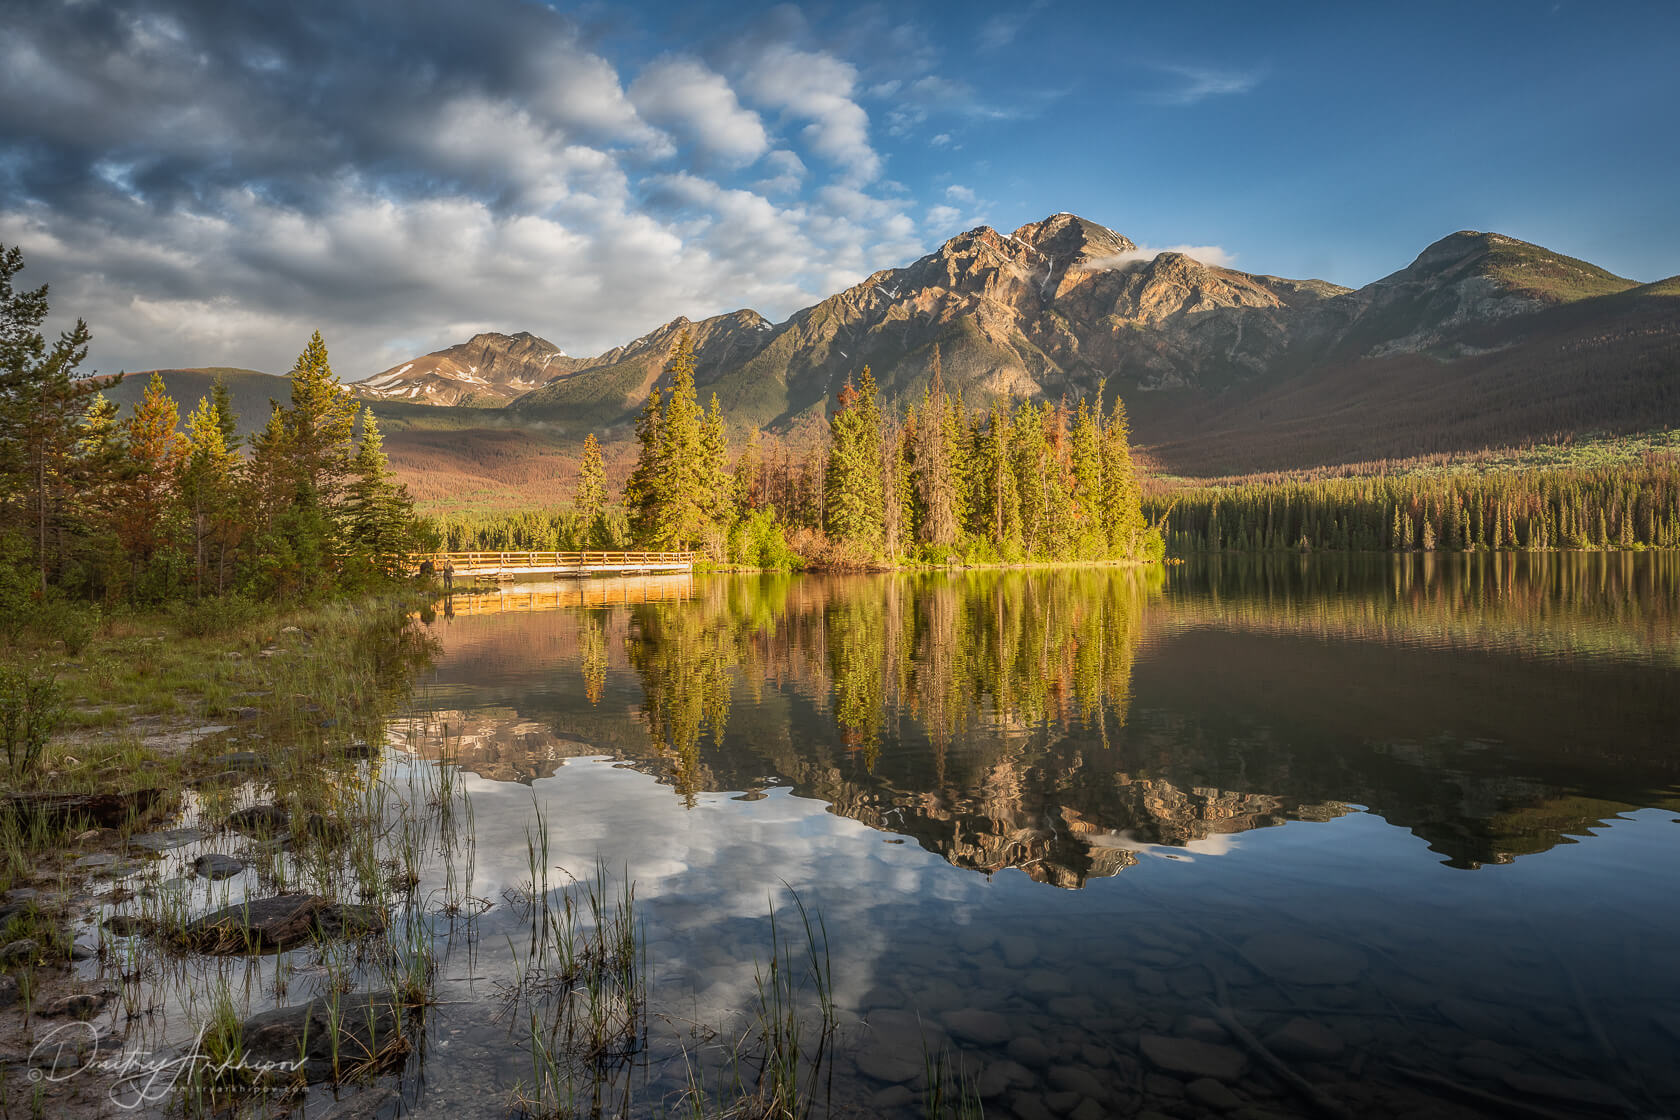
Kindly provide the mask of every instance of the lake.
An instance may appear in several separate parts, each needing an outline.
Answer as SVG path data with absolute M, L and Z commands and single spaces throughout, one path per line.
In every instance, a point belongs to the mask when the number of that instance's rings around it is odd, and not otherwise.
M 341 858 L 376 896 L 390 880 L 407 901 L 383 951 L 326 942 L 276 955 L 185 957 L 137 982 L 128 1047 L 189 1049 L 218 999 L 241 1013 L 381 985 L 423 960 L 430 1005 L 412 1021 L 417 1044 L 383 1074 L 383 1115 L 772 1115 L 765 1103 L 812 1116 L 1160 1117 L 1673 1115 L 1680 1106 L 1680 963 L 1674 950 L 1680 926 L 1680 556 L 1594 555 L 1222 557 L 1166 567 L 850 576 L 702 575 L 520 585 L 452 596 L 413 623 L 433 640 L 432 658 L 377 751 L 327 786 L 363 800 L 383 846 L 344 856 L 265 848 L 258 867 L 213 885 L 185 873 L 228 832 L 165 853 L 138 890 L 185 915 L 314 880 Z M 285 794 L 257 781 L 184 810 L 183 826 Z M 119 884 L 106 915 L 135 905 Z
M 529 1030 L 491 988 L 516 954 L 538 822 L 555 875 L 633 880 L 649 975 L 645 1041 L 599 1094 L 607 1111 L 672 1109 L 697 1069 L 727 1077 L 739 1038 L 751 1035 L 775 922 L 797 965 L 808 941 L 797 907 L 819 922 L 838 1027 L 818 1080 L 819 1113 L 918 1116 L 946 1058 L 988 1116 L 1298 1114 L 1335 1104 L 1357 1115 L 1671 1113 L 1680 1103 L 1680 965 L 1673 950 L 1680 927 L 1680 647 L 1675 630 L 1680 574 L 1673 556 L 1287 557 L 1221 558 L 1168 568 L 829 577 L 707 576 L 522 586 L 455 598 L 426 623 L 441 645 L 414 719 L 397 738 L 410 766 L 441 757 L 460 767 L 474 822 L 470 894 L 489 901 L 468 954 L 444 962 L 423 1080 L 407 1094 L 417 1115 L 492 1114 L 530 1071 Z

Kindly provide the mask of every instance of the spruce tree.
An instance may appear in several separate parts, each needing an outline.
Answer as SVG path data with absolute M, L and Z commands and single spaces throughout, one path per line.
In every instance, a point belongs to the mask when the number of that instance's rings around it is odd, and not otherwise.
M 1143 554 L 1145 537 L 1156 537 L 1142 510 L 1142 491 L 1130 451 L 1128 418 L 1123 400 L 1116 394 L 1102 434 L 1102 489 L 1101 516 L 1108 536 L 1109 554 L 1118 558 L 1137 559 Z
M 657 477 L 661 499 L 653 514 L 653 544 L 659 549 L 687 550 L 702 540 L 708 525 L 709 496 L 704 492 L 706 454 L 705 418 L 695 396 L 693 344 L 688 332 L 684 332 L 675 346 L 667 371 L 672 377 L 661 422 Z
M 1049 448 L 1045 437 L 1046 431 L 1043 413 L 1038 406 L 1024 401 L 1017 407 L 1010 429 L 1009 442 L 1013 452 L 1012 458 L 1021 517 L 1023 548 L 1028 555 L 1042 555 L 1045 548 L 1048 505 L 1047 494 Z
M 298 500 L 321 511 L 329 520 L 336 511 L 349 473 L 352 442 L 359 406 L 332 371 L 324 341 L 317 330 L 291 370 L 290 406 L 284 417 L 291 461 L 298 487 Z
M 1102 435 L 1098 419 L 1086 398 L 1081 398 L 1076 411 L 1070 446 L 1070 471 L 1072 482 L 1072 510 L 1077 523 L 1076 537 L 1081 557 L 1093 559 L 1103 557 L 1109 549 L 1103 514 L 1104 503 Z
M 715 392 L 711 396 L 701 435 L 701 457 L 698 482 L 702 519 L 701 537 L 707 541 L 714 559 L 724 560 L 722 551 L 727 532 L 734 519 L 734 506 L 731 499 L 732 485 L 729 472 L 727 436 L 719 400 Z
M 950 432 L 951 413 L 943 381 L 939 347 L 936 342 L 932 352 L 930 384 L 919 409 L 915 431 L 914 464 L 917 491 L 921 510 L 918 539 L 935 546 L 952 546 L 957 540 L 956 477 L 951 459 Z
M 662 500 L 659 471 L 662 437 L 663 410 L 660 393 L 656 387 L 650 394 L 636 425 L 636 436 L 638 443 L 638 461 L 626 484 L 624 501 L 628 510 L 631 535 L 637 542 L 645 545 L 653 539 L 655 528 L 655 514 Z
M 606 500 L 603 457 L 596 436 L 592 432 L 587 435 L 581 457 L 578 482 L 574 504 L 580 538 L 585 548 L 595 547 L 603 535 Z
M 235 453 L 239 450 L 242 442 L 238 434 L 237 415 L 233 407 L 231 395 L 223 375 L 218 373 L 213 381 L 210 402 L 217 423 L 221 432 L 223 445 L 228 452 Z
M 390 469 L 381 434 L 371 409 L 363 408 L 362 436 L 350 465 L 348 492 L 347 521 L 351 546 L 364 557 L 375 572 L 388 577 L 399 574 L 413 545 L 413 509 L 406 488 L 397 482 Z
M 830 420 L 830 446 L 824 481 L 824 528 L 833 539 L 874 549 L 880 546 L 884 516 L 884 501 L 881 482 L 880 422 L 875 400 L 875 382 L 869 369 L 865 366 L 859 387 L 849 377 L 837 397 L 838 408 Z

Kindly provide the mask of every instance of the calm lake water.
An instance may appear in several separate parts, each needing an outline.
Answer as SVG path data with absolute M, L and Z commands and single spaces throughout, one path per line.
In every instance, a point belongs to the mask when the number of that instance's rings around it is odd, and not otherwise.
M 692 1077 L 716 1088 L 755 1075 L 760 981 L 780 939 L 809 1058 L 819 1047 L 801 905 L 825 954 L 838 1028 L 812 1086 L 818 1116 L 923 1117 L 930 1064 L 959 1069 L 989 1117 L 1201 1116 L 1659 1116 L 1680 1113 L 1680 633 L 1680 556 L 1226 558 L 1154 570 L 987 572 L 924 576 L 672 577 L 520 586 L 456 596 L 420 620 L 438 648 L 416 696 L 371 767 L 392 835 L 405 836 L 421 883 L 399 939 L 431 939 L 439 965 L 420 1045 L 395 1078 L 403 1116 L 500 1118 L 542 1081 L 579 1115 L 677 1116 Z M 647 1015 L 623 1061 L 573 1063 L 562 1087 L 530 1057 L 559 1010 L 530 990 L 532 898 L 562 908 L 564 887 L 600 871 L 610 896 L 632 881 L 645 952 Z M 326 945 L 275 957 L 189 959 L 154 981 L 167 1013 L 137 1021 L 128 1044 L 188 1046 L 218 986 L 246 1013 L 318 991 L 379 984 L 380 962 Z M 260 889 L 253 873 L 216 885 L 166 877 L 201 850 L 186 846 L 150 873 L 196 912 Z M 319 1088 L 302 1100 L 310 1116 L 333 1104 Z
M 527 1025 L 511 1021 L 493 990 L 527 924 L 514 900 L 529 886 L 532 829 L 546 831 L 549 863 L 585 879 L 598 864 L 634 881 L 651 976 L 648 1045 L 607 1093 L 609 1109 L 655 1113 L 750 1027 L 756 972 L 771 954 L 770 913 L 804 945 L 794 900 L 822 919 L 842 1026 L 822 1100 L 835 1115 L 921 1115 L 927 1053 L 949 1053 L 977 1079 L 987 1116 L 1301 1114 L 1314 1107 L 1217 1018 L 1225 1012 L 1292 1071 L 1355 1115 L 1492 1115 L 1520 1105 L 1557 1114 L 1664 1115 L 1680 1110 L 1680 749 L 1680 567 L 1673 556 L 1222 559 L 1156 571 L 988 572 L 933 576 L 671 578 L 525 586 L 455 599 L 426 623 L 442 648 L 392 767 L 458 763 L 474 820 L 470 894 L 493 904 L 444 964 L 423 1072 L 405 1083 L 415 1115 L 497 1115 L 529 1066 Z

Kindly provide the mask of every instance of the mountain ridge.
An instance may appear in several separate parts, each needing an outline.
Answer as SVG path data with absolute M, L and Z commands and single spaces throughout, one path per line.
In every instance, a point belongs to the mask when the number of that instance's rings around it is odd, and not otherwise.
M 1360 288 L 1239 271 L 1173 251 L 1150 253 L 1105 225 L 1060 213 L 1005 234 L 986 225 L 967 230 L 904 266 L 881 270 L 775 324 L 749 308 L 697 320 L 680 316 L 598 356 L 576 359 L 529 332 L 482 335 L 380 375 L 404 374 L 388 384 L 353 383 L 380 415 L 394 464 L 420 491 L 445 493 L 457 478 L 486 495 L 502 484 L 522 494 L 574 460 L 585 433 L 596 432 L 612 463 L 620 461 L 648 391 L 662 384 L 671 346 L 685 330 L 694 338 L 701 400 L 716 392 L 736 439 L 757 428 L 800 442 L 819 436 L 835 394 L 846 379 L 870 364 L 889 408 L 918 399 L 937 343 L 947 384 L 973 408 L 1002 395 L 1054 400 L 1102 392 L 1125 398 L 1137 444 L 1167 473 L 1188 475 L 1298 469 L 1565 438 L 1576 432 L 1628 433 L 1680 424 L 1680 276 L 1644 285 L 1503 234 L 1461 229 L 1429 245 L 1405 266 Z M 504 395 L 498 401 L 480 384 L 441 385 L 450 368 L 463 368 Z
M 923 383 L 932 345 L 940 343 L 948 377 L 979 397 L 1089 394 L 1106 381 L 1123 393 L 1186 390 L 1216 393 L 1258 378 L 1296 374 L 1327 361 L 1421 352 L 1444 345 L 1460 330 L 1532 313 L 1553 304 L 1630 290 L 1637 285 L 1594 266 L 1501 234 L 1460 231 L 1429 245 L 1411 264 L 1359 289 L 1231 269 L 1175 251 L 1147 253 L 1113 228 L 1062 212 L 1004 234 L 987 225 L 964 231 L 908 265 L 883 270 L 774 324 L 748 309 L 695 321 L 682 316 L 596 358 L 582 359 L 507 405 L 526 421 L 585 423 L 606 429 L 627 424 L 658 379 L 668 345 L 683 328 L 697 333 L 697 384 L 719 397 L 741 427 L 787 427 L 817 416 L 842 379 L 869 363 L 887 398 L 913 398 Z

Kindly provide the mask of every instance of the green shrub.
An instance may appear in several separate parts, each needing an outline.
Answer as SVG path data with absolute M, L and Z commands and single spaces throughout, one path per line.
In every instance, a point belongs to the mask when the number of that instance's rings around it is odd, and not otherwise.
M 783 528 L 772 509 L 757 509 L 741 519 L 730 529 L 727 545 L 729 561 L 740 566 L 779 571 L 789 571 L 801 566 L 803 560 L 789 547 Z
M 89 605 L 56 598 L 47 601 L 35 609 L 29 621 L 29 629 L 45 642 L 62 642 L 67 655 L 80 656 L 98 632 L 102 622 L 101 612 L 97 605 Z
M 1164 559 L 1166 548 L 1163 536 L 1158 528 L 1152 528 L 1143 536 L 1140 559 L 1147 563 L 1154 564 L 1160 564 Z
M 63 720 L 64 714 L 62 692 L 53 677 L 41 671 L 8 665 L 0 667 L 0 749 L 4 750 L 10 772 L 15 777 L 27 774 L 35 768 L 47 742 Z
M 220 596 L 179 602 L 171 605 L 169 613 L 172 621 L 183 634 L 190 637 L 203 637 L 229 633 L 257 621 L 264 613 L 261 605 L 237 594 Z

